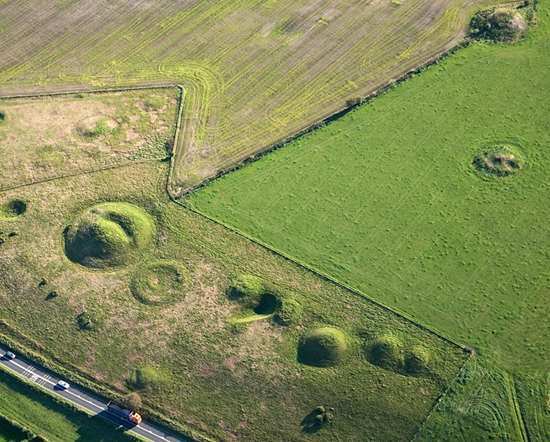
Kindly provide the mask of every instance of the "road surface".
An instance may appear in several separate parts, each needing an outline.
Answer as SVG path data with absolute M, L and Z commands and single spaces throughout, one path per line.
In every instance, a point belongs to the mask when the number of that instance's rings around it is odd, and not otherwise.
M 27 361 L 22 359 L 18 356 L 12 360 L 7 359 L 4 355 L 8 350 L 4 347 L 0 345 L 0 364 L 5 367 L 10 371 L 20 375 L 48 390 L 54 395 L 58 396 L 93 415 L 98 415 L 118 426 L 122 426 L 144 439 L 154 442 L 192 442 L 191 439 L 176 437 L 168 434 L 162 430 L 149 424 L 144 421 L 137 426 L 132 424 L 125 419 L 111 412 L 108 408 L 105 402 L 76 387 L 72 383 L 69 389 L 65 390 L 56 387 L 57 383 L 61 379 L 51 372 Z

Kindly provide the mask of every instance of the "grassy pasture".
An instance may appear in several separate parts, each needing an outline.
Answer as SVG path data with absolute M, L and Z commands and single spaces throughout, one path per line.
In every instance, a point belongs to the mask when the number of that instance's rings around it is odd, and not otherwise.
M 548 192 L 550 188 L 550 59 L 547 54 L 550 40 L 550 3 L 546 0 L 539 2 L 538 25 L 530 30 L 526 39 L 512 46 L 476 43 L 339 120 L 202 189 L 187 200 L 191 206 L 363 292 L 468 345 L 475 347 L 480 355 L 491 358 L 501 366 L 513 370 L 546 370 L 550 362 L 550 329 L 546 326 L 549 314 L 550 270 L 548 264 L 550 240 Z M 512 146 L 523 159 L 523 166 L 505 177 L 478 171 L 472 164 L 476 156 L 493 146 Z
M 176 118 L 177 88 L 168 88 L 106 93 L 79 94 L 45 97 L 10 99 L 0 99 L 0 111 L 4 113 L 5 119 L 0 125 L 0 155 L 3 163 L 2 168 L 10 172 L 0 175 L 0 189 L 105 167 L 136 159 L 162 158 L 167 156 L 167 146 L 172 142 Z
M 101 441 L 107 442 L 116 441 L 136 441 L 137 439 L 121 432 L 98 417 L 91 417 L 53 398 L 47 394 L 30 386 L 7 373 L 2 369 L 0 373 L 0 415 L 12 421 L 16 422 L 36 435 L 45 439 L 50 442 Z M 27 440 L 21 432 L 14 431 L 10 432 L 2 427 L 2 423 L 0 419 L 0 441 L 15 442 Z
M 334 422 L 314 435 L 319 440 L 363 441 L 371 438 L 378 441 L 409 441 L 446 385 L 453 379 L 466 357 L 461 349 L 362 298 L 303 269 L 171 202 L 165 192 L 168 165 L 164 162 L 143 162 L 116 169 L 42 183 L 1 193 L 3 198 L 22 198 L 30 203 L 26 214 L 15 221 L 0 221 L 0 230 L 15 233 L 0 246 L 0 317 L 13 327 L 3 331 L 8 336 L 70 369 L 81 371 L 101 384 L 125 393 L 130 388 L 139 390 L 147 406 L 178 422 L 221 440 L 309 440 L 311 428 L 300 423 L 317 406 L 334 407 Z M 149 246 L 135 250 L 137 260 L 99 270 L 71 262 L 64 254 L 63 230 L 86 210 L 108 201 L 126 202 L 145 209 L 154 220 L 156 233 Z M 257 275 L 273 286 L 293 293 L 303 309 L 299 321 L 285 326 L 276 324 L 270 317 L 242 323 L 231 321 L 243 308 L 225 294 L 232 276 L 241 271 Z M 369 363 L 365 348 L 378 335 L 390 332 L 399 337 L 405 348 L 426 347 L 431 356 L 428 372 L 412 375 Z M 137 274 L 145 268 L 152 272 L 159 263 L 178 263 L 190 279 L 179 293 L 171 294 L 168 302 L 142 302 L 131 290 Z M 303 336 L 310 330 L 326 327 L 334 328 L 342 350 L 334 357 L 330 342 L 326 353 L 332 362 L 325 368 L 298 362 L 298 348 Z M 151 276 L 139 283 L 148 297 L 155 287 L 177 287 L 159 271 L 158 280 Z M 85 311 L 87 322 L 84 328 L 79 320 Z
M 185 85 L 188 95 L 183 130 L 173 181 L 175 191 L 189 188 L 255 152 L 345 106 L 346 100 L 366 95 L 456 44 L 462 38 L 467 22 L 475 9 L 499 2 L 495 0 L 448 0 L 366 1 L 269 0 L 149 1 L 113 2 L 91 0 L 64 2 L 49 0 L 12 0 L 0 2 L 0 29 L 2 33 L 0 68 L 0 93 L 83 85 L 107 85 L 175 81 Z

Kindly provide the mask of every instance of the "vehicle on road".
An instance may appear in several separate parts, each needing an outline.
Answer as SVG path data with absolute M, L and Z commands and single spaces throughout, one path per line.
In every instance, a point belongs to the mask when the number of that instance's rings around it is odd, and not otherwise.
M 117 405 L 112 402 L 108 402 L 108 411 L 123 418 L 135 425 L 139 425 L 142 421 L 142 416 L 135 411 L 123 408 Z
M 70 386 L 66 381 L 60 380 L 59 380 L 56 385 L 57 388 L 62 390 L 66 390 L 70 388 Z
M 9 351 L 5 353 L 3 357 L 8 360 L 12 360 L 16 358 L 16 356 L 13 352 Z

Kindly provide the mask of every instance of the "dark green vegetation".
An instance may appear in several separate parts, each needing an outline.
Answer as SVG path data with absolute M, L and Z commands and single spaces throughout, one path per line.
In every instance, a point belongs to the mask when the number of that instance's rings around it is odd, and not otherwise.
M 546 370 L 550 363 L 550 330 L 546 325 L 550 312 L 549 293 L 550 281 L 550 206 L 547 199 L 550 192 L 550 59 L 548 52 L 550 37 L 549 1 L 539 2 L 536 24 L 521 41 L 511 45 L 477 42 L 331 124 L 204 188 L 187 199 L 190 206 L 336 279 L 357 288 L 369 296 L 414 317 L 418 321 L 476 349 L 478 353 L 509 369 Z M 513 176 L 487 179 L 472 166 L 473 160 L 489 146 L 514 146 L 525 163 Z
M 137 270 L 133 276 L 130 283 L 130 289 L 135 298 L 144 304 L 153 305 L 160 305 L 180 301 L 184 298 L 187 292 L 192 286 L 192 282 L 187 269 L 182 265 L 173 261 L 157 261 Z
M 25 201 L 17 199 L 12 199 L 0 205 L 0 219 L 11 220 L 16 218 L 22 215 L 26 212 L 27 208 L 27 204 Z
M 0 414 L 0 442 L 42 442 L 43 439 L 40 439 L 21 425 L 16 422 L 12 420 L 7 418 Z
M 298 357 L 299 361 L 305 364 L 322 367 L 327 367 L 336 365 L 343 360 L 348 350 L 348 339 L 342 331 L 332 327 L 322 327 L 307 332 L 301 339 L 298 350 Z
M 481 11 L 474 16 L 470 24 L 472 37 L 498 42 L 515 42 L 525 35 L 528 25 L 526 19 L 519 10 L 512 8 L 497 8 L 489 10 Z
M 35 388 L 0 370 L 0 415 L 50 442 L 95 441 L 107 442 L 124 441 L 133 441 L 137 439 L 119 431 L 99 417 L 91 417 L 65 404 Z M 4 432 L 5 428 L 0 418 L 0 441 L 18 442 L 25 440 L 25 437 L 19 439 L 7 437 L 10 433 Z
M 272 318 L 276 324 L 285 326 L 298 324 L 303 314 L 303 307 L 299 295 L 272 284 L 268 283 L 257 276 L 249 274 L 239 274 L 232 280 L 227 292 L 229 299 L 237 301 L 244 307 L 244 311 L 240 314 L 238 318 L 233 318 L 232 323 L 245 323 L 268 318 Z
M 420 346 L 416 346 L 407 351 L 405 356 L 404 363 L 404 367 L 407 372 L 417 374 L 426 372 L 429 368 L 431 357 L 429 350 L 424 347 Z
M 132 256 L 149 245 L 155 232 L 154 220 L 142 209 L 134 205 L 126 203 L 116 203 L 110 202 L 97 205 L 87 210 L 72 224 L 66 228 L 64 232 L 65 250 L 68 258 L 73 261 L 89 267 L 98 268 L 103 268 L 120 265 L 127 264 Z
M 403 352 L 403 344 L 399 337 L 392 335 L 385 335 L 378 338 L 374 339 L 372 343 L 367 343 L 368 345 L 367 352 L 368 358 L 372 363 L 385 368 L 393 369 L 398 371 L 402 369 L 404 363 Z
M 485 149 L 474 158 L 473 165 L 479 172 L 489 176 L 503 177 L 511 175 L 517 172 L 525 165 L 520 152 L 512 147 L 503 145 Z
M 46 182 L 3 193 L 5 199 L 19 198 L 29 202 L 29 210 L 17 223 L 0 221 L 0 231 L 14 225 L 18 234 L 0 246 L 0 318 L 9 323 L 0 332 L 47 358 L 91 377 L 106 388 L 119 389 L 121 396 L 136 390 L 143 399 L 143 411 L 146 415 L 152 410 L 182 425 L 221 440 L 306 440 L 310 437 L 301 422 L 318 404 L 336 409 L 334 421 L 315 435 L 320 440 L 363 441 L 370 436 L 379 441 L 406 441 L 415 433 L 447 383 L 451 381 L 466 358 L 462 350 L 369 301 L 330 282 L 173 203 L 166 194 L 167 162 L 137 162 L 130 166 Z M 67 259 L 64 253 L 63 230 L 88 216 L 94 224 L 100 218 L 128 239 L 145 230 L 150 244 L 135 251 L 139 259 L 125 261 L 126 265 L 95 271 Z M 365 356 L 361 337 L 372 336 L 390 329 L 410 347 L 425 346 L 432 355 L 428 376 L 406 376 L 372 365 Z M 149 305 L 136 298 L 130 287 L 138 274 L 168 262 L 186 268 L 190 284 L 167 304 Z M 340 331 L 329 335 L 339 347 L 329 347 L 321 362 L 340 357 L 339 363 L 328 367 L 309 366 L 298 361 L 298 349 L 306 331 L 324 327 Z M 163 289 L 177 287 L 173 278 L 155 280 L 155 274 L 147 275 L 147 296 L 161 299 Z M 247 314 L 256 320 L 236 326 L 233 319 Z M 238 287 L 243 300 L 235 299 L 228 291 L 229 286 Z M 90 318 L 92 329 L 78 327 L 78 317 L 85 311 L 87 315 L 80 320 L 84 326 Z M 141 229 L 135 219 L 154 220 L 140 223 L 156 229 Z M 258 275 L 234 279 L 231 275 Z M 348 350 L 341 354 L 343 340 Z M 52 298 L 47 295 L 54 290 L 58 295 Z

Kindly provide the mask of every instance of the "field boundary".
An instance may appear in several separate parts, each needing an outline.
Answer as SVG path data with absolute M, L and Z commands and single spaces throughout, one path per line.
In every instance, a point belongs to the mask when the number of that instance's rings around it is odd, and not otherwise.
M 34 442 L 46 442 L 46 440 L 40 436 L 37 435 L 23 425 L 16 421 L 11 419 L 4 415 L 0 413 L 0 427 L 13 431 L 18 432 L 25 436 L 27 441 Z
M 172 149 L 163 157 L 150 158 L 122 161 L 103 165 L 94 169 L 84 170 L 63 175 L 59 175 L 46 178 L 35 181 L 26 182 L 4 187 L 0 187 L 0 193 L 54 181 L 61 179 L 88 175 L 108 170 L 111 170 L 149 162 L 170 160 L 170 174 L 172 173 L 173 165 L 173 154 L 178 137 L 178 133 L 181 123 L 181 119 L 183 111 L 183 99 L 185 95 L 185 89 L 181 85 L 173 83 L 163 83 L 158 85 L 146 84 L 131 86 L 85 89 L 87 88 L 72 89 L 68 89 L 56 91 L 49 91 L 25 94 L 0 95 L 0 102 L 4 100 L 29 99 L 34 99 L 85 94 L 98 94 L 161 89 L 174 89 L 178 91 L 175 120 L 174 133 L 172 137 Z
M 470 352 L 467 359 L 466 359 L 457 373 L 452 380 L 448 382 L 445 389 L 441 392 L 439 396 L 434 402 L 434 403 L 429 411 L 426 415 L 423 421 L 419 426 L 416 432 L 411 439 L 410 442 L 415 442 L 425 427 L 428 421 L 433 414 L 441 403 L 444 398 L 446 397 L 453 386 L 464 373 L 466 371 L 467 365 L 473 361 L 476 356 L 474 352 Z
M 78 367 L 60 360 L 55 355 L 51 355 L 46 348 L 21 332 L 3 319 L 0 319 L 0 342 L 30 360 L 35 361 L 46 369 L 59 374 L 79 384 L 80 388 L 101 397 L 119 401 L 127 392 L 106 383 L 98 384 L 96 380 Z M 153 423 L 166 427 L 177 433 L 197 442 L 213 442 L 209 435 L 205 434 L 164 416 L 158 411 L 144 404 L 143 409 L 146 418 Z
M 467 47 L 473 41 L 467 38 L 450 48 L 439 52 L 417 67 L 406 71 L 403 75 L 396 79 L 392 79 L 384 85 L 361 97 L 351 98 L 346 101 L 346 105 L 315 121 L 306 125 L 297 131 L 270 144 L 257 150 L 252 154 L 240 160 L 236 161 L 234 165 L 218 170 L 213 176 L 204 178 L 199 184 L 185 188 L 173 197 L 176 198 L 182 198 L 204 187 L 228 174 L 236 171 L 248 165 L 261 159 L 267 155 L 286 146 L 297 139 L 331 123 L 343 117 L 350 112 L 361 106 L 369 103 L 373 100 L 383 95 L 395 87 L 443 60 L 461 49 Z
M 229 230 L 245 239 L 278 256 L 292 263 L 324 280 L 344 289 L 356 296 L 379 307 L 388 312 L 396 315 L 407 322 L 440 339 L 462 350 L 467 354 L 474 353 L 473 349 L 450 338 L 435 329 L 416 321 L 405 313 L 388 306 L 372 298 L 358 289 L 341 281 L 318 269 L 286 253 L 275 248 L 229 224 L 208 215 L 182 202 L 173 199 L 173 201 L 190 211 L 204 218 Z
M 514 426 L 516 429 L 517 436 L 520 437 L 522 442 L 530 442 L 529 433 L 527 429 L 519 401 L 517 395 L 517 390 L 515 385 L 515 381 L 512 374 L 505 372 L 504 375 L 509 398 L 512 409 L 512 414 L 514 422 Z
M 391 80 L 363 96 L 356 96 L 347 100 L 345 105 L 316 120 L 305 124 L 302 128 L 259 149 L 240 160 L 236 160 L 233 165 L 220 169 L 210 177 L 206 177 L 199 183 L 183 189 L 173 197 L 182 198 L 226 175 L 262 158 L 266 155 L 283 147 L 299 138 L 344 116 L 358 107 L 368 103 L 387 92 L 395 87 L 443 60 L 458 51 L 470 45 L 475 40 L 466 35 L 463 39 L 447 49 L 440 50 L 415 67 L 408 70 L 396 78 Z M 489 8 L 502 7 L 518 7 L 531 0 L 515 0 L 500 3 Z

